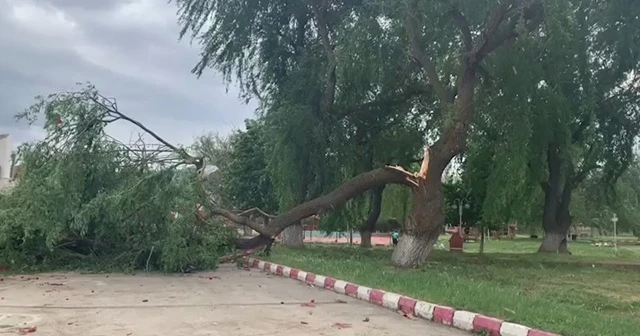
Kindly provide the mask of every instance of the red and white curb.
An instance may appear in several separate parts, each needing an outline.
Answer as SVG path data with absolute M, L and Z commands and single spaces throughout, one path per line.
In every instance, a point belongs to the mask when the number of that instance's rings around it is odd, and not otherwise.
M 460 330 L 479 332 L 486 331 L 492 336 L 561 336 L 554 333 L 550 333 L 479 314 L 421 301 L 397 294 L 367 287 L 308 272 L 252 258 L 244 258 L 245 266 L 256 268 L 277 275 L 298 280 L 315 286 L 343 294 L 393 310 L 445 325 L 452 326 Z

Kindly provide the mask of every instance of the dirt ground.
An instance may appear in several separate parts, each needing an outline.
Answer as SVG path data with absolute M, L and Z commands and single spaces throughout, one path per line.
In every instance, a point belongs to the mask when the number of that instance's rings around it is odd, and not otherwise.
M 253 270 L 249 271 L 226 265 L 214 272 L 166 276 L 158 274 L 118 275 L 47 274 L 3 277 L 0 283 L 0 334 L 17 334 L 24 328 L 36 326 L 33 336 L 44 335 L 130 336 L 147 335 L 225 335 L 395 335 L 456 336 L 469 335 L 464 332 L 419 320 L 409 320 L 397 313 L 341 295 L 309 286 L 290 279 L 284 279 Z M 315 307 L 302 306 L 311 300 L 315 300 Z

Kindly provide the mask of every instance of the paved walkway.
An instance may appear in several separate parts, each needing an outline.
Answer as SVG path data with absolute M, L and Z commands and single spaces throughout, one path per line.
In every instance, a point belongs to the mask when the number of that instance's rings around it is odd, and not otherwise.
M 249 336 L 284 335 L 384 335 L 463 336 L 469 334 L 450 328 L 418 320 L 409 320 L 397 313 L 341 295 L 311 287 L 292 280 L 270 276 L 263 272 L 239 270 L 234 266 L 225 265 L 215 272 L 203 274 L 162 276 L 158 275 L 104 275 L 46 274 L 24 277 L 17 276 L 5 277 L 0 282 L 0 333 L 17 333 L 18 329 L 34 325 L 38 329 L 31 335 L 74 336 L 81 335 L 104 336 L 181 335 L 245 335 Z M 301 306 L 313 299 L 316 307 Z

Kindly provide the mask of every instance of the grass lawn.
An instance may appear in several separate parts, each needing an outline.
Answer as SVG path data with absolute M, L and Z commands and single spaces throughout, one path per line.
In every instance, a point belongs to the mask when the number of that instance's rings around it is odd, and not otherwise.
M 569 249 L 573 255 L 569 257 L 553 255 L 548 259 L 552 261 L 565 261 L 569 262 L 578 261 L 586 262 L 590 261 L 599 262 L 620 262 L 618 263 L 633 262 L 640 263 L 640 245 L 619 245 L 616 253 L 613 247 L 598 247 L 592 246 L 590 241 L 569 242 Z M 519 238 L 513 241 L 506 239 L 485 241 L 485 252 L 491 254 L 504 254 L 521 256 L 521 254 L 531 254 L 536 252 L 541 244 L 539 239 Z M 469 242 L 464 245 L 465 252 L 479 252 L 479 243 L 473 242 Z M 440 242 L 448 247 L 447 238 L 443 237 Z M 544 259 L 544 256 L 537 256 L 538 259 Z M 630 238 L 625 241 L 632 241 Z
M 414 270 L 399 270 L 389 265 L 391 249 L 379 248 L 368 250 L 357 247 L 318 245 L 297 250 L 276 246 L 268 259 L 274 262 L 353 282 L 359 284 L 403 294 L 430 302 L 481 313 L 568 336 L 619 336 L 640 334 L 640 270 L 613 269 L 586 263 L 602 260 L 623 260 L 640 262 L 640 249 L 621 250 L 618 257 L 614 256 L 612 248 L 596 248 L 587 243 L 575 243 L 570 246 L 574 256 L 525 254 L 536 250 L 538 242 L 527 239 L 512 241 L 488 241 L 485 254 L 469 253 L 457 254 L 436 250 L 423 268 Z M 467 244 L 469 250 L 478 249 L 474 244 Z M 581 263 L 570 262 L 576 260 Z

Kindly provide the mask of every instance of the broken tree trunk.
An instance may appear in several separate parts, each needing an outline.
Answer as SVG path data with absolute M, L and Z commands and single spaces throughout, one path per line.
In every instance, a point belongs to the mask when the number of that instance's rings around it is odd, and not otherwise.
M 392 255 L 392 263 L 397 266 L 404 267 L 416 267 L 422 265 L 431 251 L 441 232 L 441 228 L 444 223 L 444 195 L 441 180 L 442 173 L 446 164 L 438 157 L 434 157 L 428 147 L 425 153 L 420 171 L 415 175 L 416 186 L 412 188 L 413 202 L 397 246 Z

